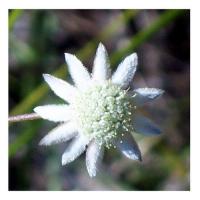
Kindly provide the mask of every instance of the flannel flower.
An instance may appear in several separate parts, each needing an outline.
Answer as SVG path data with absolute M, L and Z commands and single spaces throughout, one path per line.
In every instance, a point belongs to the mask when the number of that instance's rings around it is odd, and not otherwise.
M 154 88 L 140 88 L 133 90 L 129 90 L 129 85 L 136 71 L 138 60 L 136 53 L 127 56 L 119 65 L 112 76 L 111 72 L 107 52 L 104 46 L 100 43 L 97 50 L 94 62 L 93 71 L 91 75 L 80 61 L 73 55 L 65 53 L 65 58 L 69 68 L 69 71 L 75 85 L 74 86 L 62 80 L 48 74 L 44 74 L 44 79 L 56 95 L 68 103 L 61 105 L 51 105 L 37 106 L 34 110 L 38 115 L 45 119 L 55 122 L 61 122 L 58 126 L 49 132 L 40 142 L 41 145 L 50 145 L 68 141 L 72 139 L 70 144 L 62 155 L 62 165 L 72 162 L 86 150 L 86 165 L 88 172 L 91 177 L 95 176 L 100 162 L 103 156 L 104 148 L 118 148 L 127 158 L 141 161 L 141 153 L 137 144 L 132 135 L 134 133 L 139 133 L 147 135 L 157 135 L 161 133 L 156 125 L 150 120 L 142 116 L 137 113 L 137 108 L 163 94 L 163 90 Z

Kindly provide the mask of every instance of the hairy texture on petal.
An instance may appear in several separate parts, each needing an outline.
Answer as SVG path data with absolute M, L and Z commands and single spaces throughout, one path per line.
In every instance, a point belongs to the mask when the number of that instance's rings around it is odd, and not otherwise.
M 76 136 L 70 145 L 65 151 L 62 156 L 62 165 L 64 165 L 75 160 L 75 159 L 83 153 L 89 141 L 86 137 L 81 134 L 80 134 Z
M 88 88 L 90 83 L 90 75 L 86 68 L 83 65 L 79 59 L 75 56 L 71 54 L 65 53 L 65 59 L 68 65 L 69 69 L 69 71 L 73 80 L 75 84 L 80 90 L 84 90 Z
M 137 160 L 142 161 L 141 153 L 139 148 L 136 142 L 131 134 L 126 132 L 125 134 L 124 132 L 124 136 L 120 138 L 116 141 L 115 140 L 115 144 L 117 147 L 122 153 L 124 155 L 128 158 L 133 160 Z
M 96 173 L 98 169 L 101 159 L 102 161 L 103 153 L 103 147 L 100 145 L 94 140 L 89 144 L 89 145 L 86 152 L 86 164 L 88 172 L 90 176 L 91 177 L 97 176 L 96 175 Z
M 71 118 L 71 110 L 68 105 L 46 105 L 44 106 L 39 106 L 35 108 L 34 109 L 35 112 L 40 116 L 45 119 L 56 122 L 65 122 L 70 120 Z
M 142 106 L 142 105 L 155 99 L 162 95 L 164 92 L 163 90 L 155 88 L 140 88 L 136 89 L 132 92 L 133 94 L 134 99 L 133 99 L 136 106 Z
M 41 145 L 45 145 L 47 146 L 52 144 L 56 144 L 58 143 L 67 141 L 74 137 L 78 134 L 75 124 L 71 123 L 73 122 L 67 122 L 69 123 L 65 123 L 58 126 L 52 130 L 41 140 L 39 144 Z
M 93 73 L 93 79 L 99 81 L 103 81 L 109 79 L 110 77 L 111 72 L 110 67 L 108 56 L 107 52 L 103 44 L 101 43 L 100 43 L 97 50 L 96 55 L 94 62 Z
M 135 115 L 134 118 L 133 122 L 134 122 L 133 126 L 136 133 L 140 133 L 146 135 L 157 135 L 161 134 L 161 132 L 157 125 L 156 125 L 149 119 L 143 116 L 139 115 Z
M 124 89 L 126 89 L 129 85 L 134 76 L 138 62 L 138 58 L 136 53 L 133 53 L 124 59 L 119 65 L 116 71 L 113 75 L 112 78 L 112 82 L 119 85 Z
M 45 80 L 56 95 L 68 102 L 71 103 L 76 95 L 77 95 L 77 91 L 78 92 L 76 88 L 65 81 L 64 81 L 61 79 L 60 79 L 48 74 L 43 74 L 43 76 Z

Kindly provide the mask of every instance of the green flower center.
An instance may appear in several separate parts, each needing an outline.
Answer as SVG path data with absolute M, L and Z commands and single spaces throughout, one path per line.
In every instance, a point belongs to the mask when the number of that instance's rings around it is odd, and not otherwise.
M 85 92 L 78 95 L 73 105 L 75 112 L 75 119 L 80 129 L 85 135 L 91 139 L 93 138 L 97 140 L 101 144 L 105 144 L 109 148 L 112 144 L 112 140 L 120 135 L 124 136 L 123 135 L 124 132 L 131 131 L 133 130 L 133 126 L 132 122 L 134 107 L 132 103 L 131 99 L 127 94 L 127 92 L 123 90 L 118 86 L 113 84 L 109 81 L 108 81 L 101 85 L 96 85 Z

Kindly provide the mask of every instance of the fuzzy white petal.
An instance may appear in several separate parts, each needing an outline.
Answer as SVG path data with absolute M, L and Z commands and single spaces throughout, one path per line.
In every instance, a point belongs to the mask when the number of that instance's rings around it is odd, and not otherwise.
M 73 161 L 85 151 L 86 146 L 88 143 L 89 142 L 87 138 L 81 134 L 78 134 L 74 139 L 67 149 L 65 151 L 62 156 L 62 165 L 64 165 L 68 163 Z
M 133 53 L 125 58 L 119 65 L 116 71 L 113 75 L 112 78 L 112 82 L 119 85 L 124 89 L 126 89 L 129 85 L 134 76 L 138 62 L 138 58 L 136 53 Z
M 86 165 L 88 172 L 90 176 L 91 177 L 97 176 L 96 175 L 96 173 L 98 169 L 101 159 L 102 161 L 103 151 L 103 147 L 100 145 L 94 140 L 89 144 L 89 145 L 86 152 Z
M 74 137 L 78 134 L 76 127 L 72 122 L 67 122 L 69 123 L 65 123 L 58 126 L 52 130 L 40 141 L 40 145 L 45 145 L 47 146 L 52 144 L 56 144 L 58 143 L 67 141 Z
M 133 99 L 136 106 L 142 106 L 142 105 L 155 99 L 162 95 L 164 92 L 163 90 L 156 88 L 138 88 L 139 89 L 135 89 L 133 92 L 134 99 Z
M 43 74 L 44 79 L 48 84 L 52 90 L 53 90 L 56 95 L 68 102 L 71 103 L 76 95 L 77 95 L 77 91 L 78 92 L 76 88 L 65 81 L 64 81 L 61 79 L 60 79 L 48 74 Z
M 124 133 L 124 136 L 118 139 L 115 144 L 117 147 L 122 153 L 124 155 L 128 158 L 133 160 L 137 160 L 141 161 L 142 159 L 140 150 L 136 142 L 133 137 L 130 133 Z
M 34 107 L 34 112 L 35 112 L 40 116 L 45 119 L 56 122 L 65 122 L 70 120 L 71 118 L 71 112 L 72 112 L 68 105 L 46 105 L 44 106 L 39 106 L 35 108 Z
M 90 84 L 90 79 L 91 81 L 90 75 L 86 68 L 83 65 L 79 59 L 75 56 L 71 54 L 65 53 L 65 58 L 67 65 L 68 63 L 69 71 L 73 80 L 75 84 L 80 90 L 84 90 L 88 88 Z
M 93 73 L 93 80 L 102 81 L 104 81 L 110 78 L 111 73 L 109 61 L 107 52 L 103 44 L 101 43 L 100 43 L 97 50 L 96 55 L 94 62 Z
M 157 135 L 161 134 L 161 132 L 157 125 L 156 125 L 149 119 L 145 117 L 138 114 L 134 116 L 134 118 L 133 122 L 134 122 L 133 126 L 136 133 L 138 133 L 146 135 Z

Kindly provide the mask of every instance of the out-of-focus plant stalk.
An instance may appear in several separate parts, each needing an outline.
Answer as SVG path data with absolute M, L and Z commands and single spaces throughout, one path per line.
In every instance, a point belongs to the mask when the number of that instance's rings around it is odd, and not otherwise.
M 152 37 L 153 35 L 171 22 L 179 16 L 184 13 L 184 10 L 178 9 L 180 10 L 175 10 L 168 10 L 166 11 L 152 23 L 151 24 L 140 31 L 132 37 L 125 47 L 116 52 L 111 55 L 111 65 L 115 65 L 121 58 L 123 56 L 130 53 L 140 46 L 142 44 Z
M 19 17 L 23 14 L 23 10 L 19 9 L 14 9 L 16 10 L 12 10 L 9 15 L 9 29 L 10 31 L 13 27 L 15 23 L 18 18 Z

